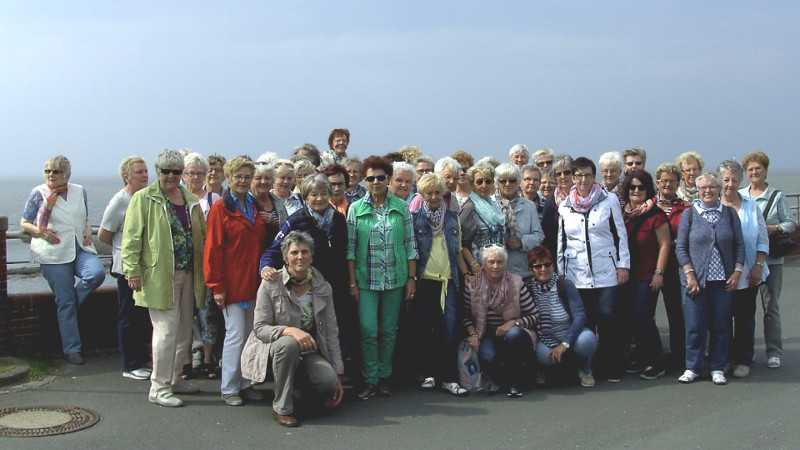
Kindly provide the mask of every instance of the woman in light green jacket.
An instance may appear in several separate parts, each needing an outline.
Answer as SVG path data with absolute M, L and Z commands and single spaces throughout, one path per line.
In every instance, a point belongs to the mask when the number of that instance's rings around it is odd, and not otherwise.
M 202 307 L 206 295 L 202 269 L 205 228 L 204 217 L 197 198 L 179 184 L 183 168 L 183 158 L 178 151 L 166 150 L 157 156 L 155 165 L 158 181 L 134 194 L 126 214 L 121 249 L 123 271 L 134 294 L 135 305 L 148 308 L 153 326 L 153 367 L 148 401 L 161 406 L 177 407 L 184 403 L 173 394 L 182 389 L 178 384 L 183 365 L 189 362 L 193 308 Z

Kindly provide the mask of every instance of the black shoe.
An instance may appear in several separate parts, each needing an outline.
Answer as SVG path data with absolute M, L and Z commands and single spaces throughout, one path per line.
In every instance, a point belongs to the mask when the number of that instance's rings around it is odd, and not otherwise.
M 644 368 L 639 361 L 630 361 L 628 365 L 625 370 L 626 373 L 631 374 L 638 374 L 642 372 Z
M 523 396 L 523 394 L 520 390 L 516 385 L 511 385 L 506 395 L 507 395 L 508 398 L 519 398 Z
M 391 397 L 392 395 L 392 391 L 387 381 L 385 380 L 380 380 L 378 385 L 377 388 L 377 394 L 383 397 Z
M 184 365 L 182 370 L 181 377 L 182 380 L 189 380 L 195 378 L 195 372 L 191 364 L 187 364 L 185 365 Z
M 357 398 L 361 400 L 367 400 L 377 395 L 378 391 L 377 386 L 373 384 L 365 384 L 364 388 L 357 394 Z
M 649 365 L 640 374 L 640 378 L 647 380 L 655 380 L 661 377 L 666 373 L 665 369 L 659 366 Z
M 84 360 L 81 355 L 80 353 L 76 352 L 72 353 L 68 353 L 64 354 L 64 358 L 67 363 L 75 365 L 82 365 L 84 364 Z

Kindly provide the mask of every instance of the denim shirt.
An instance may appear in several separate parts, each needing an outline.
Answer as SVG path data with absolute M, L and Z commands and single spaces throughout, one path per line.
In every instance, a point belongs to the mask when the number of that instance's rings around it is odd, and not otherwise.
M 742 202 L 738 211 L 738 215 L 740 219 L 745 250 L 745 255 L 743 271 L 738 284 L 737 289 L 741 290 L 749 287 L 749 273 L 757 259 L 757 252 L 769 253 L 769 242 L 766 225 L 763 215 L 754 200 L 742 196 Z M 766 264 L 763 269 L 762 280 L 764 282 L 769 274 L 769 270 Z
M 425 273 L 425 268 L 431 251 L 433 240 L 433 235 L 432 230 L 425 213 L 421 208 L 412 214 L 418 256 L 417 271 L 417 276 L 420 277 Z M 457 257 L 460 250 L 460 232 L 458 218 L 455 212 L 447 209 L 443 216 L 444 223 L 442 231 L 445 236 L 445 240 L 448 252 L 451 274 L 456 287 L 458 287 L 458 272 Z

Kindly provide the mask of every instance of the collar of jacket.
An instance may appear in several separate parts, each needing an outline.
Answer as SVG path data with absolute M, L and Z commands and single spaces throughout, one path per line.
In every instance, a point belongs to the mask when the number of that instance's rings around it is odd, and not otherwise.
M 144 189 L 144 195 L 150 199 L 160 204 L 165 203 L 168 201 L 166 197 L 159 187 L 158 180 Z M 187 207 L 191 209 L 196 206 L 199 206 L 199 199 L 193 194 L 187 190 L 183 185 L 178 185 L 187 203 Z
M 407 205 L 403 200 L 388 192 L 384 201 L 384 206 L 387 210 L 387 214 L 393 211 L 402 214 L 407 207 Z M 359 208 L 357 208 L 356 213 L 357 216 L 368 214 L 371 214 L 373 209 L 371 194 L 367 193 L 365 197 L 360 200 L 361 204 Z
M 326 281 L 321 273 L 314 266 L 310 266 L 309 269 L 312 273 L 311 288 L 312 293 L 317 294 L 325 287 Z M 280 271 L 281 282 L 284 287 L 286 287 L 291 279 L 291 275 L 289 273 L 285 265 Z

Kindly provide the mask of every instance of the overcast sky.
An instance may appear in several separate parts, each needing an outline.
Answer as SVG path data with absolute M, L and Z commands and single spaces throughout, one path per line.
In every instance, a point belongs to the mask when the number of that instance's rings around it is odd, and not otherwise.
M 151 159 L 162 148 L 190 147 L 203 153 L 258 154 L 269 149 L 287 154 L 293 146 L 308 141 L 324 147 L 329 128 L 348 127 L 352 133 L 351 150 L 357 154 L 384 153 L 405 144 L 417 144 L 436 158 L 461 147 L 477 155 L 503 156 L 515 142 L 577 155 L 597 156 L 605 150 L 644 145 L 654 165 L 688 149 L 698 150 L 712 162 L 763 147 L 779 167 L 799 167 L 797 145 L 800 140 L 800 51 L 800 1 L 705 1 L 556 1 L 494 2 L 378 1 L 188 2 L 138 1 L 134 2 L 38 1 L 4 1 L 0 18 L 0 143 L 4 157 L 0 175 L 37 174 L 45 157 L 62 152 L 72 160 L 74 175 L 113 174 L 120 159 L 135 152 Z

